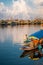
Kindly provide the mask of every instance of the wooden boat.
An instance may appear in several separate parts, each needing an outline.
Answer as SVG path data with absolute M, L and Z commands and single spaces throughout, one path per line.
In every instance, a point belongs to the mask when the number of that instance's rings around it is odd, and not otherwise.
M 27 47 L 23 47 L 19 49 L 24 50 L 30 51 L 36 49 L 38 48 L 35 48 Z
M 25 50 L 30 51 L 38 48 L 39 50 L 39 47 L 38 46 L 34 47 L 24 46 L 26 47 L 22 47 L 21 50 Z M 43 49 L 43 45 L 41 45 L 42 47 Z M 40 49 L 41 49 L 41 48 L 40 47 Z
M 39 41 L 38 39 L 39 43 L 36 41 L 38 40 L 34 40 L 34 42 L 32 41 L 28 43 L 24 43 L 24 46 L 26 46 L 21 49 L 23 50 L 28 50 L 37 49 L 35 48 L 41 49 L 41 45 L 43 49 L 43 39 L 40 39 Z M 35 46 L 35 47 L 34 48 L 34 46 Z

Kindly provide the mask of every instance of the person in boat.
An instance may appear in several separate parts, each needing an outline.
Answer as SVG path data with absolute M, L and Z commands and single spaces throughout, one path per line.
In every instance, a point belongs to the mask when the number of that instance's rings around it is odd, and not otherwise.
M 38 46 L 39 42 L 39 41 L 40 40 L 31 38 L 31 40 L 33 44 L 33 46 L 34 48 Z
M 43 48 L 43 38 L 42 38 L 39 40 L 40 44 L 40 46 L 41 44 Z
M 38 47 L 39 50 L 42 49 L 43 45 L 43 38 L 39 39 L 41 40 L 35 39 L 32 38 L 31 40 L 33 43 L 33 47 L 35 47 L 33 48 Z
M 26 39 L 24 42 L 24 43 L 28 43 L 29 41 L 27 34 L 25 35 Z
M 27 34 L 25 35 L 27 40 L 28 40 L 28 38 Z
M 43 39 L 42 37 L 39 41 L 38 48 L 40 50 L 42 50 L 43 46 Z

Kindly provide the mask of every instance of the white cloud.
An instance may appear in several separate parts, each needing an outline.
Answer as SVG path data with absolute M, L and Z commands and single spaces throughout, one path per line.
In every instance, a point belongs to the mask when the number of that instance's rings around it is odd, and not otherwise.
M 33 2 L 38 5 L 43 2 L 43 0 L 34 0 Z
M 12 5 L 8 7 L 2 2 L 0 2 L 0 20 L 2 18 L 3 19 L 14 18 L 12 19 L 17 18 L 28 19 L 35 16 L 39 16 L 39 15 L 43 17 L 43 7 L 39 6 L 40 4 L 41 2 L 42 4 L 43 0 L 32 0 L 34 1 L 31 0 L 31 4 L 34 3 L 33 5 L 37 6 L 33 9 L 30 5 L 27 5 L 26 0 L 18 0 L 16 1 L 12 0 Z M 40 14 L 40 12 L 41 12 L 41 13 Z
M 34 18 L 38 18 L 36 17 L 40 18 L 43 18 L 43 6 L 40 5 L 43 3 L 43 0 L 33 0 L 32 2 L 34 3 L 35 7 L 32 11 L 33 11 L 32 14 Z
M 11 13 L 9 8 L 7 6 L 6 7 L 2 1 L 0 4 L 0 19 L 2 16 L 2 19 L 7 19 L 9 17 L 10 13 Z
M 26 18 L 28 14 L 28 13 L 32 12 L 31 8 L 28 6 L 27 5 L 25 1 L 26 0 L 19 0 L 15 2 L 13 0 L 12 10 L 13 14 L 14 12 L 16 16 L 17 15 L 21 13 L 22 13 L 24 17 L 24 14 Z
M 25 14 L 25 18 L 28 17 L 26 18 L 30 17 L 26 15 L 28 15 L 29 12 L 30 14 L 31 9 L 28 5 L 27 7 L 25 0 L 21 0 L 15 1 L 13 0 L 12 6 L 11 7 L 7 7 L 4 5 L 5 4 L 1 2 L 0 5 L 0 13 L 3 13 L 5 19 L 7 17 L 8 18 L 9 17 L 14 18 L 14 16 L 16 16 L 21 13 L 23 14 L 23 18 Z

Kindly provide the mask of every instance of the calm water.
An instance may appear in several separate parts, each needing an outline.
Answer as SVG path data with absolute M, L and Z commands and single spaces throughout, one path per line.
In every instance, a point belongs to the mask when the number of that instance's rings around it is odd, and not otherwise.
M 34 61 L 28 58 L 30 57 L 27 56 L 23 58 L 20 58 L 20 57 L 23 52 L 23 51 L 19 49 L 22 47 L 23 42 L 25 38 L 25 34 L 28 34 L 29 35 L 39 30 L 40 30 L 40 26 L 16 26 L 12 27 L 8 26 L 9 27 L 3 27 L 5 28 L 0 27 L 0 65 L 35 65 L 33 64 L 38 65 L 43 65 L 43 58 L 38 59 L 40 60 Z

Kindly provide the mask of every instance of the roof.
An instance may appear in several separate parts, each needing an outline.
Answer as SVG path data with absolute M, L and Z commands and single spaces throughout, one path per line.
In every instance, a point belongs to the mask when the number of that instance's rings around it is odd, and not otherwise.
M 43 38 L 43 30 L 40 30 L 36 32 L 30 35 L 30 36 L 34 36 L 40 39 Z

